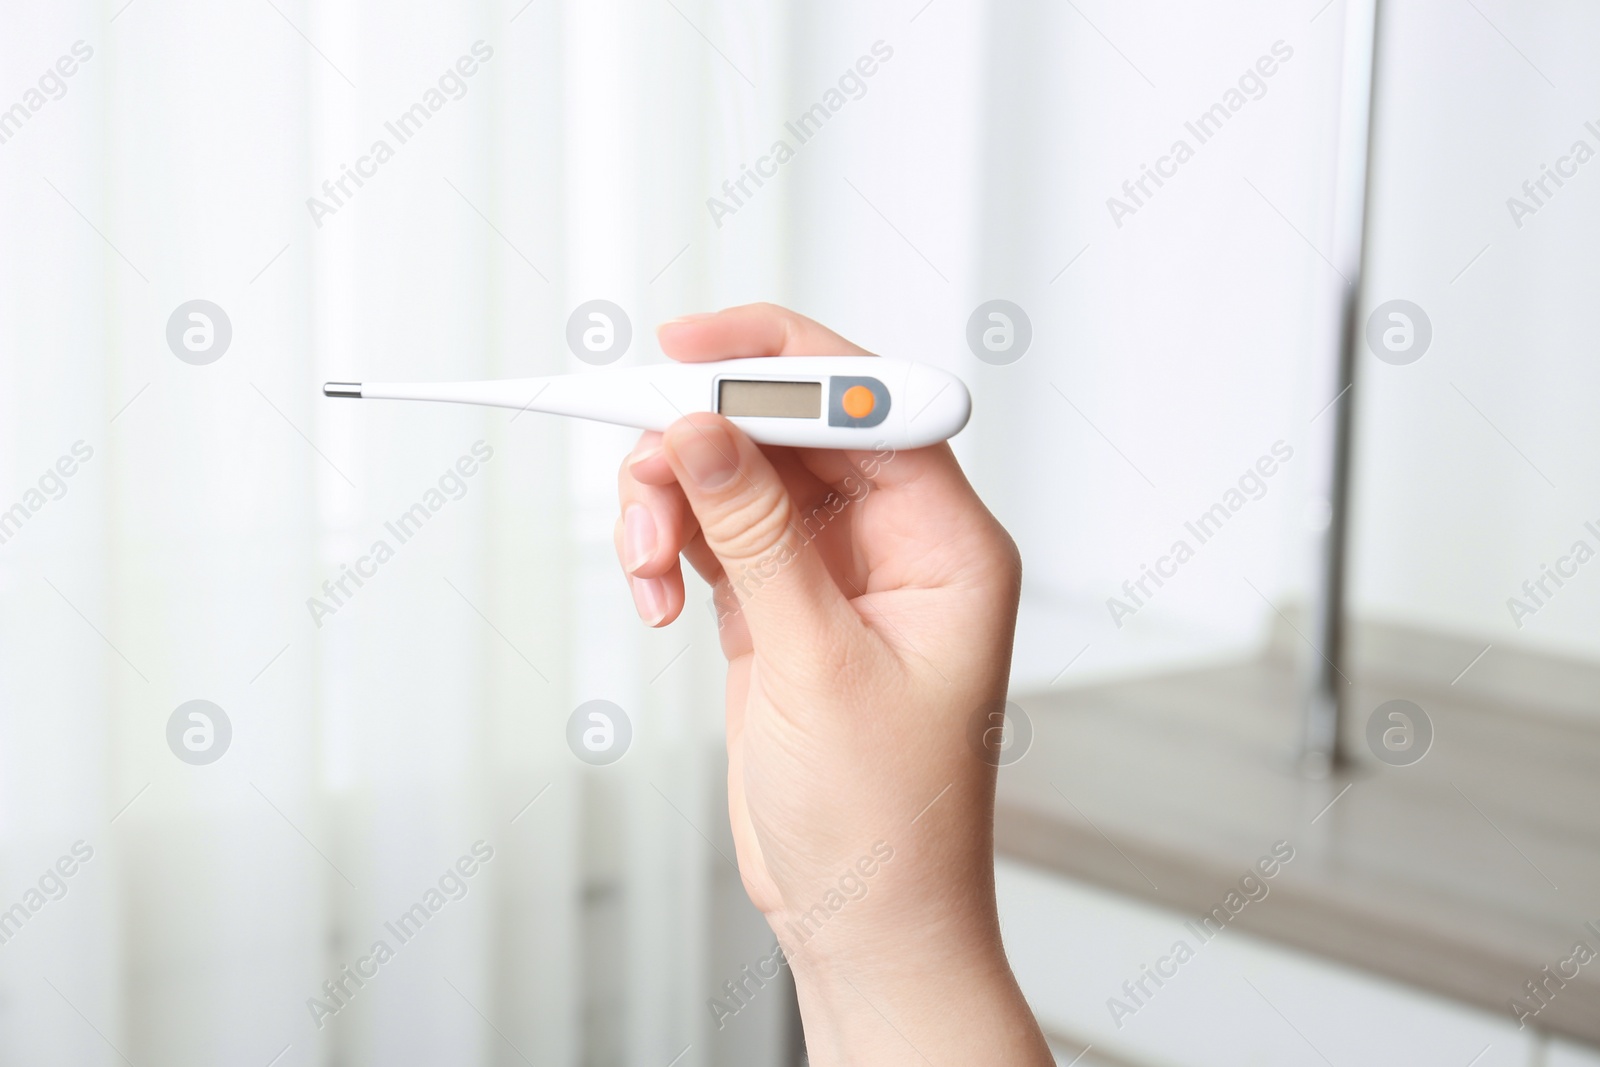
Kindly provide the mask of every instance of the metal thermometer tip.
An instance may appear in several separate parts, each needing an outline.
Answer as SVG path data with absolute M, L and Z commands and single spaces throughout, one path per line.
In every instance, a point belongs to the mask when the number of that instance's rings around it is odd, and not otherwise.
M 362 387 L 360 383 L 351 383 L 329 382 L 324 384 L 323 391 L 324 395 L 328 397 L 362 398 Z

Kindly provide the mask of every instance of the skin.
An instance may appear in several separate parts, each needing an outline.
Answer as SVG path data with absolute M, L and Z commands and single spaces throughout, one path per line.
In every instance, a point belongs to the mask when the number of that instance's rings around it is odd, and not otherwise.
M 719 414 L 696 413 L 640 440 L 620 471 L 616 546 L 642 619 L 653 627 L 669 624 L 684 609 L 683 559 L 713 586 L 727 667 L 726 704 L 730 815 L 743 886 L 779 938 L 796 983 L 810 1061 L 816 1067 L 846 1064 L 1053 1064 L 1044 1039 L 1014 980 L 1001 944 L 993 883 L 994 758 L 975 740 L 1004 700 L 1020 585 L 1020 561 L 1013 541 L 978 499 L 946 444 L 900 453 L 759 447 Z M 670 321 L 657 330 L 663 352 L 683 362 L 781 355 L 869 355 L 812 320 L 764 303 Z

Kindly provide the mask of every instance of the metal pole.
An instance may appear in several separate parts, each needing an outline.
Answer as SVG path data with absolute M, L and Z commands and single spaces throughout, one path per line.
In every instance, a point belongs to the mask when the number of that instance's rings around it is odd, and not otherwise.
M 1304 773 L 1314 777 L 1326 776 L 1346 761 L 1342 728 L 1352 687 L 1346 671 L 1347 651 L 1345 617 L 1355 364 L 1363 333 L 1360 321 L 1369 233 L 1367 204 L 1371 183 L 1372 119 L 1376 92 L 1381 0 L 1346 0 L 1344 53 L 1335 197 L 1333 263 L 1340 276 L 1336 373 L 1330 458 L 1320 496 L 1326 503 L 1327 524 L 1319 539 L 1319 569 L 1310 595 L 1310 639 L 1316 650 L 1303 667 L 1304 723 L 1300 764 Z

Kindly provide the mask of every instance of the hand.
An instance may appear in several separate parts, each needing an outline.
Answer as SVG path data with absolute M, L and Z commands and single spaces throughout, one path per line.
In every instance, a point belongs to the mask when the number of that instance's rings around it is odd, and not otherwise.
M 723 651 L 729 662 L 726 695 L 730 817 L 744 888 L 772 926 L 795 974 L 812 1064 L 923 1062 L 1052 1063 L 1001 950 L 994 900 L 992 835 L 995 759 L 982 748 L 987 713 L 1003 706 L 1020 584 L 1020 562 L 1013 542 L 976 496 L 946 444 L 906 452 L 760 448 L 721 415 L 698 412 L 642 438 L 622 468 L 616 544 L 640 614 L 649 625 L 666 625 L 683 610 L 685 594 L 680 555 L 713 587 Z M 808 319 L 769 304 L 667 322 L 657 331 L 663 351 L 680 362 L 781 355 L 869 354 Z

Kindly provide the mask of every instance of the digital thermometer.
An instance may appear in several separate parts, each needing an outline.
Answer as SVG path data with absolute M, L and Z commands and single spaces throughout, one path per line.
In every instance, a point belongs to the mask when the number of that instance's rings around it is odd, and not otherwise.
M 784 356 L 695 363 L 670 363 L 540 378 L 430 383 L 326 383 L 323 393 L 331 397 L 441 401 L 494 406 L 572 416 L 659 432 L 690 412 L 719 412 L 759 443 L 784 446 L 857 449 L 913 449 L 946 440 L 964 428 L 972 407 L 967 387 L 952 374 L 922 364 L 876 357 L 806 357 Z

